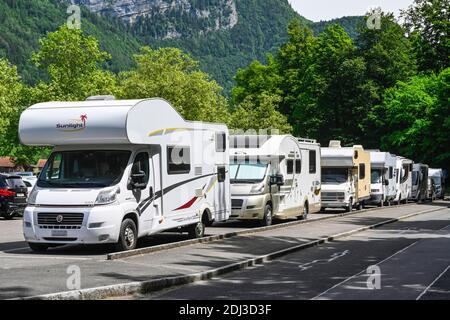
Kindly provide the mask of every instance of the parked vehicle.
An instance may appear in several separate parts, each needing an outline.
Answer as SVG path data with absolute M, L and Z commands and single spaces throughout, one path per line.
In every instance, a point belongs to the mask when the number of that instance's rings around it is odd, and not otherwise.
M 397 184 L 397 194 L 395 200 L 395 202 L 399 205 L 403 203 L 406 204 L 408 200 L 411 196 L 412 190 L 412 171 L 413 161 L 403 157 L 397 156 L 397 163 L 395 171 L 396 180 Z
M 430 178 L 434 181 L 435 185 L 435 195 L 437 199 L 444 199 L 445 195 L 445 187 L 443 170 L 441 169 L 429 169 L 429 174 Z
M 432 202 L 436 200 L 436 186 L 434 181 L 432 178 L 428 177 L 428 187 L 427 200 Z
M 361 210 L 370 198 L 370 193 L 371 183 L 370 176 L 371 170 L 370 153 L 366 152 L 362 146 L 358 145 L 351 147 L 341 147 L 341 141 L 331 141 L 329 148 L 322 148 L 322 208 L 344 208 L 350 212 L 356 207 Z
M 29 198 L 29 204 L 24 213 L 24 235 L 31 248 L 37 251 L 46 250 L 49 246 L 65 244 L 91 244 L 114 243 L 119 251 L 134 249 L 138 238 L 169 230 L 187 231 L 193 237 L 203 237 L 206 225 L 214 221 L 223 221 L 228 219 L 231 209 L 229 190 L 229 159 L 228 128 L 224 125 L 185 121 L 167 101 L 156 99 L 116 101 L 101 97 L 96 97 L 84 102 L 53 102 L 34 105 L 21 114 L 19 127 L 20 139 L 24 144 L 32 146 L 54 146 L 54 150 L 42 171 L 35 187 Z
M 12 175 L 0 174 L 0 215 L 5 219 L 9 220 L 14 218 L 14 217 L 23 215 L 23 212 L 26 206 L 27 200 L 27 195 L 28 191 L 20 176 Z
M 296 217 L 306 219 L 309 213 L 314 213 L 320 211 L 320 146 L 315 140 L 298 139 L 288 135 L 279 136 L 231 136 L 231 170 L 232 218 L 240 220 L 258 220 L 264 226 L 272 225 L 272 219 L 288 219 Z
M 28 190 L 28 194 L 30 194 L 35 185 L 37 181 L 37 177 L 33 176 L 23 176 L 22 179 Z
M 428 177 L 429 167 L 424 164 L 413 164 L 412 177 L 412 187 L 410 200 L 417 202 L 422 202 L 428 199 Z
M 396 166 L 396 156 L 389 154 L 391 153 L 376 151 L 370 151 L 371 165 L 371 199 L 366 203 L 381 206 L 390 205 L 395 198 L 397 192 L 396 189 L 396 184 L 394 174 L 394 170 Z

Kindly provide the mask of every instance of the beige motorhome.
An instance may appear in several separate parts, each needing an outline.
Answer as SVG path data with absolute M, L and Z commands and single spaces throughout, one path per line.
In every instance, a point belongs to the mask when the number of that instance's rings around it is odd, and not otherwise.
M 370 153 L 365 151 L 362 145 L 356 145 L 352 147 L 342 147 L 340 141 L 331 141 L 328 148 L 322 148 L 322 208 L 344 208 L 350 212 L 355 207 L 362 209 L 366 201 L 370 200 L 371 182 L 371 166 Z

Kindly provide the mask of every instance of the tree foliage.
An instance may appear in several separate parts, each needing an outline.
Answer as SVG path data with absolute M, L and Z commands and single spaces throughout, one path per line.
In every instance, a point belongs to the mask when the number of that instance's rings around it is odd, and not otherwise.
M 399 82 L 398 85 L 386 91 L 383 105 L 377 107 L 382 117 L 378 118 L 382 125 L 386 127 L 388 132 L 382 139 L 382 147 L 415 160 L 424 162 L 434 166 L 450 167 L 450 83 L 450 68 L 446 68 L 439 75 L 426 75 L 416 76 L 406 82 Z
M 413 5 L 408 9 L 403 12 L 403 16 L 406 20 L 406 26 L 409 30 L 412 37 L 415 51 L 421 71 L 433 71 L 438 72 L 443 69 L 449 67 L 450 53 L 450 8 L 448 0 L 415 0 Z
M 198 63 L 187 54 L 176 48 L 162 48 L 158 50 L 154 50 L 148 47 L 143 47 L 140 54 L 135 56 L 137 66 L 134 70 L 121 74 L 121 90 L 120 97 L 128 99 L 155 97 L 161 97 L 171 102 L 185 119 L 217 122 L 228 122 L 227 99 L 221 95 L 222 88 L 205 73 L 198 69 Z

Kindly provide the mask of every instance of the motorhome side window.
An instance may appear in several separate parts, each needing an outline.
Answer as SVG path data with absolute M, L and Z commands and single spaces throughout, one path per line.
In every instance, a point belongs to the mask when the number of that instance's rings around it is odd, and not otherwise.
M 149 180 L 149 154 L 146 152 L 142 152 L 137 155 L 133 164 L 132 169 L 132 174 L 140 174 L 142 171 L 145 175 L 145 177 L 142 182 L 143 184 L 147 184 Z
M 287 174 L 293 174 L 294 172 L 294 160 L 289 159 L 286 164 L 287 168 Z
M 316 162 L 317 152 L 314 150 L 310 150 L 309 153 L 309 173 L 311 174 L 315 174 L 317 171 L 317 160 Z
M 393 167 L 389 167 L 389 179 L 392 179 L 394 175 L 393 174 L 393 170 L 394 172 Z
M 223 132 L 218 132 L 220 133 L 216 133 L 216 152 L 225 152 L 226 150 L 226 134 Z
M 169 175 L 182 174 L 186 174 L 190 173 L 191 169 L 190 152 L 190 147 L 179 147 L 169 146 L 167 149 L 167 161 L 168 173 Z
M 225 167 L 221 166 L 223 167 L 218 167 L 218 182 L 221 183 L 225 182 L 226 180 L 226 167 Z
M 359 167 L 359 179 L 361 180 L 365 179 L 365 173 L 366 175 L 365 170 L 365 164 L 360 164 Z

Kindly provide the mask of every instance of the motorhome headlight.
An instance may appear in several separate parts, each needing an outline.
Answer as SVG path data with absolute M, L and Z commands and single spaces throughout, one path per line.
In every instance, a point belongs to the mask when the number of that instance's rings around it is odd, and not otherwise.
M 32 206 L 36 205 L 37 196 L 39 191 L 39 189 L 36 185 L 32 190 L 28 197 L 27 203 Z
M 110 189 L 101 191 L 97 197 L 96 202 L 95 200 L 95 205 L 104 205 L 111 204 L 117 201 L 117 196 L 120 192 L 120 190 L 117 186 L 117 188 Z
M 251 190 L 251 194 L 259 194 L 263 192 L 265 186 L 264 183 L 260 183 L 262 184 L 257 184 L 253 186 Z

